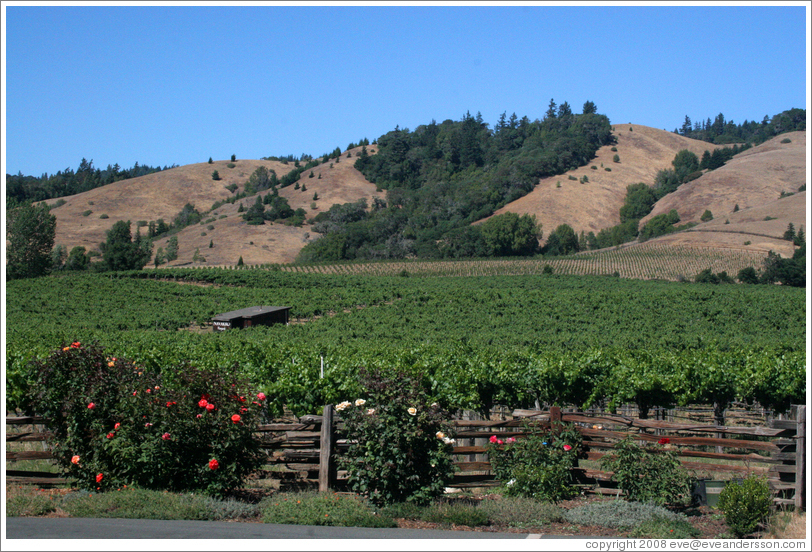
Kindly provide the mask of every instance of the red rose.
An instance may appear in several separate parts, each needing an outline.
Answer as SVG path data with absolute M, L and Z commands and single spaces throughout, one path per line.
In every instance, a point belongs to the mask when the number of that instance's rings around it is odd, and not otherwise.
M 243 414 L 244 413 L 248 411 L 248 408 L 245 407 L 241 407 L 240 410 Z
M 91 402 L 92 403 L 89 403 L 87 408 L 91 410 L 95 409 L 96 406 L 95 403 Z
M 211 470 L 215 470 L 219 468 L 219 463 L 216 459 L 212 459 L 209 463 L 209 467 Z
M 236 414 L 233 414 L 231 418 L 232 422 L 237 423 L 239 423 L 241 419 L 240 415 Z
M 571 450 L 572 448 L 572 446 L 565 444 L 563 447 L 564 450 L 567 451 Z
M 112 433 L 108 433 L 107 436 L 108 439 L 112 439 L 115 435 L 115 433 L 111 432 Z
M 171 440 L 171 435 L 169 433 L 165 433 L 162 435 L 162 439 L 165 440 Z
M 257 394 L 257 398 L 261 401 L 266 399 L 266 395 L 263 393 L 261 392 Z
M 114 427 L 114 430 L 118 430 L 119 429 L 121 425 L 120 423 L 116 423 Z
M 102 473 L 98 473 L 96 477 L 96 482 L 99 483 L 101 482 L 103 478 L 103 474 Z
M 215 408 L 215 407 L 212 403 L 208 403 L 206 406 L 206 410 L 210 412 L 214 410 Z
M 202 408 L 204 408 L 206 407 L 208 403 L 206 399 L 202 399 L 198 402 L 198 406 Z
M 80 342 L 73 342 L 71 345 L 72 348 L 80 348 L 81 344 Z
M 241 396 L 240 396 L 238 400 L 241 402 L 245 402 L 245 397 Z
M 202 416 L 202 414 L 198 414 L 197 413 L 196 418 L 201 418 Z
M 147 388 L 149 389 L 146 389 L 146 393 L 151 393 L 151 389 Z
M 658 440 L 658 444 L 664 445 L 670 443 L 670 439 L 668 438 L 660 438 L 662 439 Z

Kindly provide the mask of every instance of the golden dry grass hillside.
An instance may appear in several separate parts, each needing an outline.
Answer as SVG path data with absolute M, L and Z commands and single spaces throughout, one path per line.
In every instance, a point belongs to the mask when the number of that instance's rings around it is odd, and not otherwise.
M 179 258 L 170 265 L 189 265 L 196 251 L 206 260 L 194 264 L 213 265 L 235 265 L 241 256 L 245 264 L 282 263 L 292 262 L 309 237 L 307 224 L 300 228 L 267 222 L 259 226 L 247 226 L 238 212 L 240 202 L 246 209 L 254 203 L 256 196 L 249 196 L 233 204 L 226 203 L 213 211 L 209 210 L 215 202 L 222 201 L 242 191 L 252 172 L 260 165 L 274 170 L 280 178 L 292 170 L 295 165 L 263 160 L 236 160 L 233 168 L 228 168 L 229 160 L 183 166 L 120 182 L 64 198 L 66 203 L 51 210 L 57 219 L 56 243 L 70 248 L 80 245 L 94 251 L 106 238 L 106 233 L 117 220 L 130 220 L 134 234 L 138 221 L 153 221 L 163 218 L 168 224 L 188 202 L 204 215 L 203 223 L 185 228 L 178 233 Z M 307 190 L 296 190 L 291 186 L 280 189 L 280 195 L 286 198 L 293 209 L 304 208 L 310 217 L 337 204 L 384 196 L 353 167 L 354 159 L 360 148 L 343 153 L 340 160 L 324 163 L 314 168 L 312 179 L 309 170 L 303 173 L 300 180 Z M 153 252 L 166 245 L 169 237 L 155 240 Z M 216 182 L 211 177 L 215 169 L 222 179 Z M 239 186 L 232 194 L 226 187 L 232 184 Z M 371 154 L 377 149 L 373 146 L 368 148 Z M 318 201 L 313 201 L 314 194 L 318 194 Z
M 619 223 L 619 211 L 624 201 L 627 186 L 641 182 L 652 185 L 658 170 L 672 167 L 671 162 L 680 150 L 687 149 L 701 157 L 705 150 L 713 151 L 716 145 L 680 136 L 671 132 L 635 124 L 623 125 L 614 125 L 615 145 L 601 147 L 594 158 L 588 165 L 558 176 L 543 178 L 532 192 L 510 203 L 495 213 L 513 212 L 519 214 L 535 214 L 542 227 L 544 237 L 561 224 L 568 224 L 578 233 L 592 231 L 596 233 Z M 581 183 L 585 175 L 589 181 Z M 613 161 L 616 154 L 620 162 Z
M 699 221 L 706 208 L 714 215 L 714 220 L 700 224 L 689 231 L 659 238 L 657 242 L 673 245 L 776 252 L 786 257 L 792 255 L 793 245 L 781 238 L 789 223 L 806 231 L 806 192 L 797 193 L 806 180 L 806 133 L 801 131 L 783 134 L 737 155 L 724 166 L 684 185 L 658 202 L 650 215 L 641 220 L 641 228 L 651 217 L 676 209 L 684 223 Z M 561 224 L 568 224 L 577 232 L 596 232 L 620 223 L 619 211 L 624 201 L 627 186 L 640 182 L 652 185 L 658 170 L 672 167 L 671 161 L 680 150 L 688 149 L 701 158 L 704 151 L 723 147 L 683 137 L 671 132 L 634 124 L 614 126 L 617 145 L 602 147 L 589 165 L 556 177 L 542 179 L 533 192 L 507 205 L 495 213 L 535 214 L 545 236 Z M 620 162 L 613 161 L 616 153 Z M 583 175 L 589 179 L 582 183 Z M 782 193 L 792 195 L 781 198 Z
M 231 169 L 227 160 L 182 166 L 66 197 L 64 204 L 51 210 L 57 217 L 56 243 L 69 248 L 79 245 L 97 251 L 107 231 L 117 220 L 131 220 L 133 233 L 139 221 L 172 220 L 187 202 L 204 214 L 203 221 L 177 233 L 180 251 L 172 266 L 219 266 L 236 264 L 241 257 L 247 265 L 293 262 L 303 245 L 319 236 L 306 224 L 299 228 L 278 222 L 255 226 L 246 225 L 238 210 L 241 202 L 245 210 L 257 200 L 255 195 L 211 210 L 212 205 L 242 191 L 252 172 L 260 165 L 274 170 L 280 178 L 293 169 L 295 165 L 263 160 L 237 160 Z M 806 192 L 798 193 L 806 178 L 806 132 L 790 132 L 743 152 L 722 167 L 684 185 L 659 201 L 648 218 L 675 208 L 684 222 L 697 222 L 707 208 L 715 218 L 688 231 L 657 239 L 663 244 L 776 252 L 790 257 L 793 246 L 780 238 L 790 222 L 806 231 Z M 535 214 L 545 237 L 560 224 L 568 224 L 577 232 L 598 232 L 619 223 L 619 213 L 629 184 L 641 183 L 652 184 L 658 171 L 669 167 L 677 152 L 686 148 L 700 157 L 718 146 L 684 137 L 671 132 L 635 124 L 614 125 L 615 145 L 602 147 L 587 166 L 556 176 L 542 179 L 533 191 L 495 213 Z M 299 190 L 291 186 L 279 190 L 294 210 L 302 207 L 310 218 L 336 204 L 386 196 L 353 167 L 359 148 L 354 149 L 301 175 Z M 167 245 L 168 236 L 155 241 L 153 252 Z M 214 182 L 212 171 L 217 169 L 222 179 Z M 233 193 L 226 188 L 234 183 L 239 188 Z M 367 148 L 371 155 L 378 149 L 373 145 Z M 782 192 L 795 194 L 781 198 Z

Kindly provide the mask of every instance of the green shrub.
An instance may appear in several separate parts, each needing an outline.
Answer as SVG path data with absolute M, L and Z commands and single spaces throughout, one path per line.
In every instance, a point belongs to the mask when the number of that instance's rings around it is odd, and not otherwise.
M 676 503 L 690 499 L 693 479 L 682 467 L 678 459 L 676 450 L 670 449 L 667 437 L 652 447 L 644 447 L 637 444 L 630 435 L 615 445 L 614 451 L 601 459 L 602 466 L 608 470 L 614 472 L 612 478 L 625 493 L 625 500 L 658 504 Z
M 109 218 L 107 214 L 101 214 L 99 218 L 102 219 L 107 219 Z
M 765 478 L 752 475 L 739 482 L 729 482 L 722 491 L 719 498 L 718 508 L 723 511 L 726 523 L 737 536 L 741 537 L 753 533 L 764 522 L 768 519 L 772 506 L 772 495 Z
M 87 210 L 83 212 L 82 215 L 83 216 L 87 217 L 88 216 L 91 214 L 92 214 L 92 210 Z
M 344 402 L 336 406 L 339 415 L 345 422 L 347 439 L 350 445 L 346 455 L 341 460 L 341 464 L 347 471 L 349 488 L 378 505 L 405 502 L 424 504 L 443 494 L 446 486 L 453 477 L 454 469 L 451 454 L 450 426 L 444 421 L 450 417 L 435 403 L 430 405 L 419 379 L 402 372 L 385 373 L 380 370 L 369 370 L 361 368 L 358 374 L 365 399 L 359 398 L 354 403 Z
M 227 166 L 229 168 L 235 168 L 236 165 L 233 163 L 228 163 Z
M 787 143 L 791 143 L 791 140 L 788 138 L 783 138 L 780 143 L 784 144 Z
M 593 170 L 597 170 L 597 166 L 592 165 L 590 168 Z
M 378 511 L 364 499 L 353 495 L 345 496 L 333 493 L 324 493 L 309 492 L 305 493 L 282 493 L 263 500 L 260 505 L 264 523 L 306 525 L 361 527 L 396 527 L 396 523 L 390 516 Z
M 627 502 L 619 500 L 590 503 L 564 512 L 564 517 L 568 522 L 583 525 L 594 525 L 613 528 L 634 527 L 640 524 L 657 518 L 673 522 L 684 518 L 678 514 L 672 512 L 660 506 L 637 502 Z
M 54 352 L 44 360 L 34 362 L 31 373 L 36 374 L 32 395 L 39 414 L 50 420 L 52 454 L 56 463 L 68 477 L 75 478 L 80 488 L 101 491 L 135 485 L 142 488 L 176 491 L 197 490 L 216 496 L 241 486 L 244 479 L 261 465 L 264 459 L 255 431 L 264 407 L 264 395 L 255 396 L 248 384 L 235 376 L 236 367 L 207 372 L 185 365 L 159 373 L 149 372 L 127 360 L 107 357 L 101 347 L 74 342 Z
M 216 170 L 215 169 L 212 173 L 212 179 L 216 181 L 219 181 L 221 178 L 218 171 Z
M 618 163 L 620 162 L 620 159 L 618 154 L 615 154 L 613 157 L 613 162 Z
M 617 147 L 613 146 L 611 148 L 612 153 L 613 152 L 618 152 Z
M 66 200 L 62 198 L 61 198 L 57 200 L 53 206 L 53 208 L 56 208 L 61 206 L 65 204 L 66 202 Z
M 701 215 L 700 219 L 702 222 L 706 222 L 714 219 L 711 211 L 709 210 L 705 210 L 703 214 Z
M 572 175 L 568 175 L 568 179 L 571 180 L 576 181 L 578 180 L 577 177 L 576 177 Z
M 609 167 L 605 167 L 604 170 L 608 172 L 611 172 L 612 169 Z
M 541 430 L 536 426 L 528 426 L 529 435 L 520 439 L 508 438 L 503 440 L 493 435 L 488 446 L 488 455 L 497 479 L 502 481 L 507 496 L 531 497 L 539 500 L 557 502 L 577 495 L 578 489 L 574 486 L 571 470 L 576 464 L 577 457 L 582 444 L 581 434 L 571 425 L 565 425 L 561 431 Z

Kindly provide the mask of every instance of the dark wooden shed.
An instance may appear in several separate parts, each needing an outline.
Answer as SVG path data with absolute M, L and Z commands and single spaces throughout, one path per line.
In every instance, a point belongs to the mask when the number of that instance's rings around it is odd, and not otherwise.
M 290 307 L 284 306 L 255 306 L 220 314 L 212 318 L 212 323 L 215 331 L 221 331 L 234 328 L 244 328 L 259 325 L 288 324 Z

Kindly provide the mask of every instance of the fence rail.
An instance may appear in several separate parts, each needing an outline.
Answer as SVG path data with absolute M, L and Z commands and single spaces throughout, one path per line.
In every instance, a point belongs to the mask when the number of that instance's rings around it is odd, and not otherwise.
M 526 436 L 529 427 L 548 428 L 561 423 L 573 423 L 581 433 L 586 450 L 586 460 L 598 462 L 613 449 L 616 442 L 630 435 L 640 442 L 655 442 L 667 436 L 685 468 L 703 473 L 727 473 L 739 478 L 749 474 L 762 474 L 766 476 L 776 504 L 805 509 L 806 460 L 805 455 L 806 406 L 793 407 L 793 419 L 772 419 L 761 425 L 740 426 L 677 422 L 659 419 L 642 419 L 627 415 L 586 412 L 563 412 L 555 406 L 546 411 L 516 410 L 495 420 L 467 419 L 451 420 L 457 442 L 453 449 L 457 472 L 449 487 L 458 488 L 487 487 L 499 485 L 493 474 L 487 455 L 487 439 L 495 434 L 501 438 Z M 325 490 L 339 488 L 346 483 L 346 473 L 337 469 L 337 459 L 349 446 L 341 436 L 343 424 L 331 405 L 326 405 L 323 416 L 305 416 L 295 421 L 280 421 L 258 426 L 271 469 L 260 473 L 259 477 L 296 483 Z M 31 426 L 30 430 L 7 432 L 7 445 L 42 442 L 48 438 L 45 418 L 29 417 L 6 417 L 6 424 L 12 426 Z M 573 476 L 586 492 L 605 494 L 620 494 L 610 485 L 612 473 L 589 467 L 579 466 L 573 469 Z M 6 469 L 7 481 L 29 483 L 43 486 L 65 484 L 65 479 L 49 472 Z M 31 460 L 49 460 L 53 456 L 43 443 L 42 450 L 6 450 L 7 463 Z

